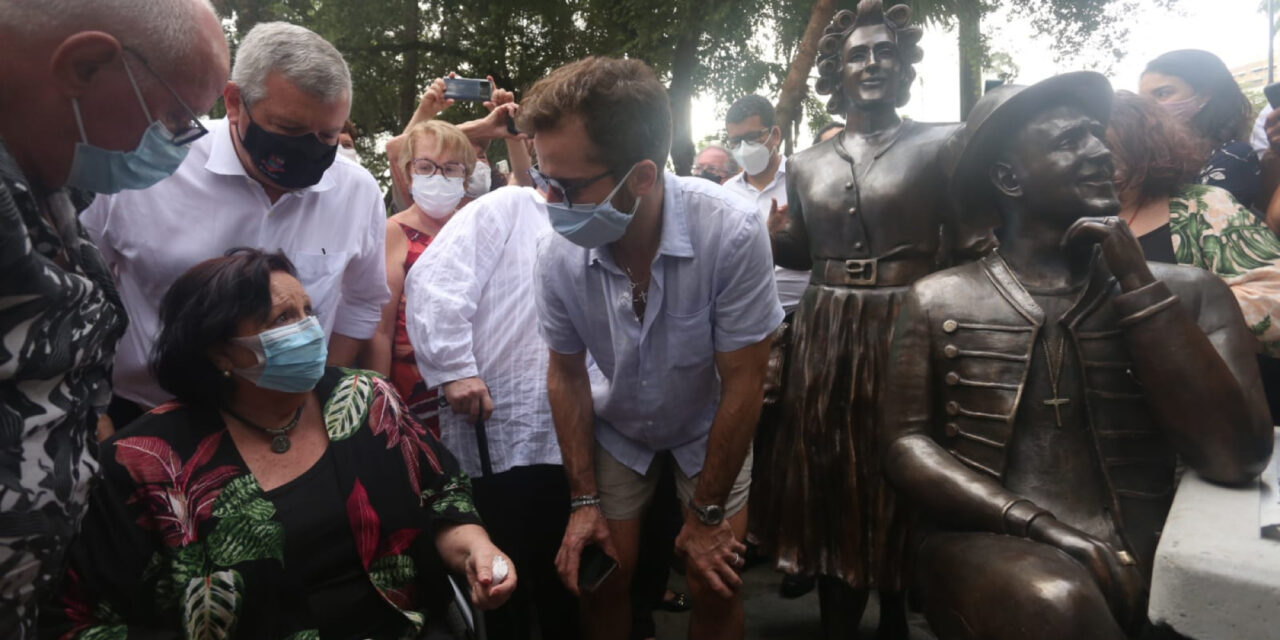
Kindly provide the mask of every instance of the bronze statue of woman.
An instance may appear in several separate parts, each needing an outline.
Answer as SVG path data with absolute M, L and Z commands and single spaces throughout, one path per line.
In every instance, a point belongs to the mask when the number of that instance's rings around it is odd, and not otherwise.
M 812 271 L 811 282 L 797 310 L 781 424 L 771 460 L 773 483 L 764 488 L 764 521 L 777 524 L 764 534 L 764 550 L 774 553 L 783 571 L 818 575 L 824 638 L 853 638 L 872 587 L 881 593 L 881 638 L 906 637 L 901 591 L 906 534 L 904 521 L 884 480 L 878 458 L 877 416 L 892 329 L 903 295 L 915 280 L 951 263 L 953 256 L 986 249 L 987 232 L 964 233 L 953 223 L 941 154 L 957 124 L 927 124 L 902 119 L 895 110 L 907 102 L 916 64 L 922 57 L 920 29 L 910 24 L 910 11 L 904 4 L 885 10 L 881 0 L 861 0 L 855 12 L 839 11 L 820 43 L 818 93 L 831 95 L 827 111 L 845 116 L 847 125 L 839 135 L 792 156 L 788 169 L 788 212 L 769 221 L 778 266 Z

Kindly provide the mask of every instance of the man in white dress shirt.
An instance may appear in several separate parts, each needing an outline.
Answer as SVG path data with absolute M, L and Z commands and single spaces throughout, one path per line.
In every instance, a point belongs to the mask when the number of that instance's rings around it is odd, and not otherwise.
M 277 22 L 256 25 L 241 43 L 224 93 L 228 118 L 209 123 L 210 134 L 196 142 L 176 174 L 148 189 L 98 197 L 81 219 L 116 274 L 120 292 L 131 321 L 119 349 L 114 372 L 115 393 L 110 414 L 117 427 L 169 399 L 147 370 L 148 356 L 158 330 L 158 304 L 171 283 L 191 266 L 240 246 L 282 251 L 293 261 L 327 336 L 330 363 L 351 365 L 361 344 L 375 333 L 382 305 L 389 299 L 385 275 L 385 213 L 378 184 L 366 170 L 345 158 L 335 159 L 339 137 L 351 108 L 351 83 L 348 68 L 340 53 L 321 37 L 303 27 Z
M 635 564 L 640 528 L 639 516 L 654 494 L 662 459 L 674 459 L 674 476 L 686 517 L 675 546 L 686 557 L 692 604 L 689 638 L 743 638 L 743 611 L 739 588 L 750 479 L 750 443 L 759 411 L 770 336 L 781 321 L 765 221 L 747 202 L 700 178 L 681 178 L 662 171 L 670 150 L 671 118 L 666 91 L 644 62 L 589 57 L 556 70 L 531 88 L 521 108 L 520 129 L 532 134 L 540 165 L 533 176 L 555 231 L 539 246 L 535 282 L 541 332 L 550 349 L 547 389 L 571 491 L 572 512 L 557 561 L 562 579 L 576 592 L 584 591 L 582 611 L 587 637 L 604 640 L 625 638 L 631 623 L 628 593 Z M 596 545 L 618 561 L 618 571 L 587 595 L 579 579 L 580 560 L 587 545 Z M 586 365 L 588 352 L 603 375 L 591 376 Z
M 781 130 L 776 124 L 775 108 L 767 99 L 757 95 L 746 95 L 734 101 L 726 115 L 726 135 L 731 153 L 743 170 L 724 182 L 725 188 L 751 202 L 766 222 L 771 215 L 785 215 L 787 208 L 786 179 L 786 158 L 781 155 Z M 783 324 L 772 338 L 769 365 L 766 377 L 764 403 L 753 447 L 754 457 L 762 462 L 753 467 L 753 485 L 758 490 L 752 495 L 765 496 L 763 489 L 772 480 L 768 476 L 769 465 L 764 462 L 771 453 L 775 433 L 785 425 L 779 424 L 786 355 L 789 350 L 791 317 L 809 284 L 810 272 L 775 266 L 774 271 L 780 302 L 786 315 Z M 787 574 L 779 591 L 785 597 L 798 597 L 812 589 L 812 580 Z M 752 520 L 747 540 L 756 544 L 762 524 Z
M 758 95 L 746 95 L 733 102 L 726 116 L 726 135 L 729 149 L 735 161 L 743 170 L 724 181 L 723 186 L 754 204 L 765 222 L 775 207 L 781 214 L 786 212 L 786 158 L 781 155 L 781 132 L 775 121 L 775 110 L 768 100 Z M 781 304 L 788 315 L 793 312 L 809 283 L 810 272 L 775 267 L 775 275 Z
M 570 640 L 578 638 L 577 602 L 557 576 L 555 558 L 569 515 L 568 488 L 547 396 L 548 348 L 538 333 L 532 276 L 539 237 L 552 232 L 539 195 L 531 188 L 505 187 L 471 202 L 446 224 L 410 270 L 405 281 L 406 325 L 418 367 L 428 388 L 440 387 L 452 411 L 440 411 L 441 439 L 472 479 L 476 506 L 491 536 L 510 556 L 520 571 L 520 584 L 505 607 L 486 613 L 486 634 L 491 640 L 526 639 L 535 624 L 529 613 L 532 605 L 542 637 Z

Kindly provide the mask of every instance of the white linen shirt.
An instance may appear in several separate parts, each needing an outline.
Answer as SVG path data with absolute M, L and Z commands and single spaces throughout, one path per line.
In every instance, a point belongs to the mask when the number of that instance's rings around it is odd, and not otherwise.
M 445 225 L 409 271 L 405 281 L 406 325 L 420 373 L 429 388 L 463 378 L 479 377 L 488 387 L 495 408 L 485 426 L 493 473 L 501 473 L 514 467 L 562 463 L 548 399 L 546 377 L 549 358 L 548 348 L 536 330 L 537 319 L 533 293 L 533 271 L 539 237 L 553 233 L 539 197 L 532 188 L 503 187 L 468 204 Z M 440 409 L 441 439 L 468 475 L 482 476 L 474 423 L 448 409 Z
M 776 199 L 779 207 L 787 205 L 786 180 L 786 169 L 787 159 L 782 157 L 775 176 L 762 191 L 747 182 L 745 170 L 726 180 L 723 187 L 755 204 L 767 226 L 767 221 L 772 205 L 772 200 Z M 780 302 L 785 312 L 790 313 L 797 307 L 810 281 L 810 272 L 775 266 L 774 271 Z
M 568 355 L 586 350 L 603 374 L 591 376 L 596 439 L 609 453 L 631 469 L 644 474 L 656 453 L 668 450 L 689 477 L 700 472 L 706 455 L 707 439 L 720 399 L 720 382 L 715 361 L 716 352 L 731 352 L 766 339 L 783 319 L 772 271 L 770 242 L 762 219 L 745 201 L 703 178 L 683 178 L 665 173 L 661 240 L 651 268 L 651 281 L 643 324 L 637 320 L 632 306 L 629 277 L 613 261 L 608 246 L 590 250 L 577 246 L 555 233 L 547 235 L 539 247 L 536 280 L 540 330 L 551 349 Z
M 196 141 L 176 173 L 148 189 L 98 196 L 80 219 L 113 270 L 131 323 L 118 348 L 114 371 L 115 394 L 148 407 L 161 404 L 173 397 L 159 387 L 146 368 L 151 348 L 159 332 L 159 307 L 164 294 L 179 276 L 201 261 L 221 256 L 234 247 L 250 247 L 283 251 L 293 263 L 327 336 L 335 332 L 356 339 L 368 339 L 376 329 L 383 305 L 390 297 L 385 274 L 385 211 L 378 185 L 366 169 L 340 156 L 313 187 L 285 193 L 273 206 L 261 185 L 247 174 L 235 151 L 226 119 L 209 123 L 209 134 Z

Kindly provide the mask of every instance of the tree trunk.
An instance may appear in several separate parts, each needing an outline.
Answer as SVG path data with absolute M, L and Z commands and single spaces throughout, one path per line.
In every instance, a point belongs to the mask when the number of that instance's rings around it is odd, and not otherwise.
M 798 46 L 782 86 L 776 106 L 777 124 L 785 137 L 784 155 L 791 155 L 794 146 L 793 125 L 799 120 L 801 115 L 801 101 L 808 90 L 808 75 L 815 62 L 819 41 L 825 28 L 830 22 L 837 8 L 837 0 L 816 0 L 812 7 L 808 23 Z
M 982 51 L 980 30 L 981 8 L 974 4 L 960 3 L 957 10 L 959 59 L 960 121 L 965 120 L 981 95 L 982 79 Z
M 407 47 L 403 54 L 404 63 L 399 75 L 398 106 L 398 122 L 408 123 L 416 109 L 420 98 L 419 85 L 420 52 L 418 47 L 410 45 L 418 43 L 421 32 L 421 16 L 418 0 L 404 0 L 402 17 L 403 21 L 402 43 Z
M 695 146 L 692 139 L 691 122 L 691 105 L 693 89 L 693 76 L 697 63 L 697 45 L 701 31 L 701 25 L 690 25 L 690 28 L 678 36 L 673 60 L 671 81 L 668 93 L 671 107 L 673 127 L 671 157 L 676 174 L 683 176 L 690 175 L 695 155 Z

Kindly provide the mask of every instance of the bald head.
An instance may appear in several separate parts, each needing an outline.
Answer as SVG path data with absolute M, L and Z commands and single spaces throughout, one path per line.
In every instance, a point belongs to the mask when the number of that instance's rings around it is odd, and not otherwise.
M 0 65 L 0 135 L 29 179 L 49 188 L 60 187 L 66 178 L 77 141 L 112 151 L 133 151 L 152 122 L 160 121 L 173 130 L 190 120 L 188 113 L 207 114 L 230 74 L 228 48 L 219 20 L 208 0 L 4 0 L 0 2 L 0 57 L 10 64 Z
M 24 0 L 6 0 L 0 4 L 0 28 L 11 42 L 28 45 L 61 41 L 78 32 L 99 31 L 112 35 L 123 45 L 141 53 L 162 73 L 202 58 L 215 58 L 220 51 L 225 59 L 227 46 L 216 14 L 207 0 Z

